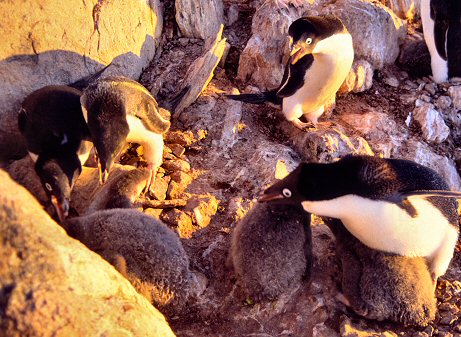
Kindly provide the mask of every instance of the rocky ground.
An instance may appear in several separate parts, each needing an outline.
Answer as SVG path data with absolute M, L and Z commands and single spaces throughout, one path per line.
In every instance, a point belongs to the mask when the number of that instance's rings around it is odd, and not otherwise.
M 439 312 L 435 321 L 425 329 L 403 327 L 393 323 L 368 321 L 361 318 L 335 300 L 339 285 L 339 268 L 334 249 L 334 239 L 327 227 L 317 218 L 312 219 L 314 263 L 311 280 L 289 290 L 275 301 L 256 303 L 242 295 L 233 273 L 226 265 L 230 236 L 235 225 L 251 207 L 264 188 L 289 172 L 302 160 L 328 162 L 348 154 L 371 154 L 410 159 L 433 168 L 445 177 L 453 189 L 461 190 L 461 116 L 461 86 L 454 84 L 434 84 L 423 72 L 416 78 L 413 63 L 427 63 L 427 49 L 424 60 L 406 60 L 405 49 L 411 55 L 422 42 L 418 22 L 408 28 L 411 36 L 402 41 L 399 65 L 384 65 L 358 59 L 336 102 L 334 111 L 323 116 L 316 130 L 300 131 L 284 119 L 279 108 L 268 105 L 253 106 L 225 99 L 223 93 L 257 90 L 253 85 L 268 86 L 281 76 L 276 68 L 265 84 L 259 81 L 268 65 L 251 66 L 249 60 L 258 58 L 258 53 L 245 48 L 252 35 L 252 23 L 264 17 L 265 10 L 283 16 L 288 14 L 267 0 L 262 8 L 257 1 L 229 1 L 223 1 L 226 24 L 223 34 L 228 45 L 211 81 L 193 104 L 171 116 L 172 126 L 165 139 L 164 163 L 157 176 L 155 187 L 147 198 L 139 197 L 135 203 L 139 209 L 162 220 L 180 236 L 191 261 L 191 267 L 201 278 L 205 290 L 184 315 L 171 318 L 170 325 L 177 336 L 352 336 L 461 336 L 461 249 L 457 249 L 449 271 L 439 281 L 436 292 Z M 165 2 L 164 28 L 161 45 L 149 67 L 143 73 L 140 80 L 162 103 L 192 81 L 191 76 L 208 67 L 210 51 L 225 41 L 219 38 L 207 40 L 179 37 L 172 6 Z M 144 166 L 141 147 L 133 145 L 119 160 L 124 165 Z M 83 174 L 75 188 L 80 195 L 85 195 L 88 181 L 97 181 L 94 170 Z M 18 180 L 27 175 L 12 164 Z M 299 15 L 300 9 L 289 8 L 289 15 Z M 205 62 L 197 62 L 203 55 Z

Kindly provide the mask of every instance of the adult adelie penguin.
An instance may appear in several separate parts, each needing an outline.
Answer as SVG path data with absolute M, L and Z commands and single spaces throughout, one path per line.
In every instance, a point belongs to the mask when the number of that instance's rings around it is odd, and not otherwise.
M 160 108 L 154 98 L 147 89 L 136 81 L 121 76 L 119 77 L 109 77 L 102 79 L 86 88 L 80 102 L 98 155 L 101 184 L 105 182 L 116 157 L 121 153 L 126 141 L 138 143 L 143 146 L 144 156 L 148 164 L 151 174 L 146 185 L 146 191 L 148 191 L 158 169 L 162 163 L 163 157 L 163 134 L 169 130 L 170 122 L 162 117 L 160 113 Z
M 438 83 L 446 81 L 455 77 L 461 77 L 461 2 L 456 0 L 421 0 L 421 15 L 425 40 L 431 56 L 431 65 L 434 81 Z
M 453 255 L 459 232 L 458 225 L 457 202 L 454 198 L 439 195 L 456 195 L 448 189 L 448 185 L 435 171 L 411 161 L 395 159 L 386 159 L 368 156 L 348 156 L 331 164 L 303 163 L 285 178 L 267 189 L 259 201 L 301 204 L 306 211 L 318 215 L 340 219 L 351 233 L 368 247 L 382 251 L 412 257 L 427 257 L 433 281 L 445 273 Z
M 312 125 L 299 120 L 303 116 L 314 125 L 323 113 L 327 105 L 334 101 L 336 93 L 345 79 L 350 70 L 354 56 L 352 38 L 339 18 L 330 16 L 311 16 L 298 19 L 291 24 L 288 32 L 292 40 L 292 48 L 290 57 L 285 67 L 285 71 L 280 86 L 274 90 L 257 94 L 228 95 L 229 98 L 250 103 L 260 104 L 266 102 L 282 104 L 282 111 L 286 118 L 299 128 L 304 128 Z
M 18 116 L 18 122 L 19 128 L 26 141 L 28 151 L 35 164 L 35 169 L 54 207 L 61 222 L 67 215 L 71 188 L 81 171 L 81 165 L 87 160 L 92 144 L 86 141 L 90 139 L 89 131 L 84 120 L 80 104 L 81 91 L 68 86 L 60 86 L 48 86 L 35 91 L 25 98 Z

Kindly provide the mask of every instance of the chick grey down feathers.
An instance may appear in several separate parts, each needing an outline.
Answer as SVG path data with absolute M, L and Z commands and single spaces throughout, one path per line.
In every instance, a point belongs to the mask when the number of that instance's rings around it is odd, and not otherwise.
M 326 224 L 330 227 L 336 238 L 336 251 L 342 267 L 342 289 L 345 297 L 354 311 L 365 318 L 380 320 L 390 320 L 408 325 L 425 326 L 435 318 L 436 308 L 436 301 L 431 277 L 425 259 L 421 257 L 405 257 L 394 254 L 381 252 L 367 247 L 351 234 L 347 230 L 340 220 L 332 219 L 325 219 Z
M 312 248 L 310 222 L 310 216 L 299 207 L 262 204 L 257 203 L 237 225 L 232 235 L 228 264 L 232 264 L 238 282 L 246 294 L 256 301 L 269 300 L 277 298 L 283 292 L 299 284 L 303 277 L 309 278 L 312 264 Z
M 118 271 L 126 277 L 138 291 L 142 294 L 164 314 L 171 317 L 181 311 L 192 294 L 198 289 L 196 277 L 189 269 L 189 259 L 177 235 L 160 221 L 139 211 L 130 209 L 113 209 L 100 211 L 87 216 L 69 219 L 67 224 L 69 234 L 83 243 L 115 266 Z

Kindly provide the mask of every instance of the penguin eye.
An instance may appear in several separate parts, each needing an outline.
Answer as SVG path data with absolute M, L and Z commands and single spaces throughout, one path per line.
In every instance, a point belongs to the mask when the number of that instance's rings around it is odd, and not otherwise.
M 283 196 L 287 198 L 290 198 L 292 196 L 292 192 L 288 189 L 286 188 L 285 187 L 282 191 Z
M 52 191 L 52 187 L 49 183 L 45 183 L 45 186 L 47 190 Z
M 308 45 L 312 43 L 312 38 L 308 38 L 307 37 L 306 42 Z

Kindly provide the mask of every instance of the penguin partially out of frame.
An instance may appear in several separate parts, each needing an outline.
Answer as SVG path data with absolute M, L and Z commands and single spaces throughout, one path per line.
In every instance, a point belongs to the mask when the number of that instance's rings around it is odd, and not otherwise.
M 432 73 L 434 81 L 438 83 L 445 82 L 453 78 L 461 78 L 461 2 L 457 0 L 421 0 L 421 14 L 424 36 L 427 45 L 431 56 L 431 63 Z
M 302 129 L 317 124 L 317 119 L 325 112 L 325 107 L 334 102 L 336 93 L 350 71 L 354 57 L 354 52 L 352 38 L 341 20 L 337 16 L 329 15 L 325 16 L 309 16 L 298 19 L 291 24 L 288 32 L 292 41 L 291 55 L 286 65 L 281 84 L 276 90 L 254 94 L 227 95 L 228 98 L 250 103 L 259 104 L 270 102 L 282 105 L 282 111 L 287 120 L 292 122 L 297 127 Z M 303 115 L 310 123 L 302 122 L 300 119 Z
M 457 209 L 458 203 L 453 197 L 459 197 L 461 193 L 449 191 L 449 187 L 442 177 L 433 170 L 411 161 L 398 159 L 386 159 L 369 156 L 347 156 L 336 162 L 327 164 L 313 163 L 303 163 L 285 178 L 265 190 L 259 202 L 272 202 L 284 204 L 301 204 L 306 211 L 317 215 L 340 219 L 351 233 L 368 247 L 381 251 L 412 257 L 426 257 L 434 284 L 439 276 L 445 273 L 453 256 L 454 250 L 459 234 Z
M 368 319 L 383 320 L 391 320 L 406 325 L 425 326 L 435 319 L 436 307 L 436 300 L 431 278 L 426 261 L 421 257 L 406 257 L 390 253 L 386 253 L 369 248 L 363 244 L 348 231 L 340 220 L 323 218 L 325 222 L 332 231 L 336 239 L 336 253 L 341 264 L 342 274 L 341 280 L 343 293 L 338 294 L 337 298 L 358 314 Z

